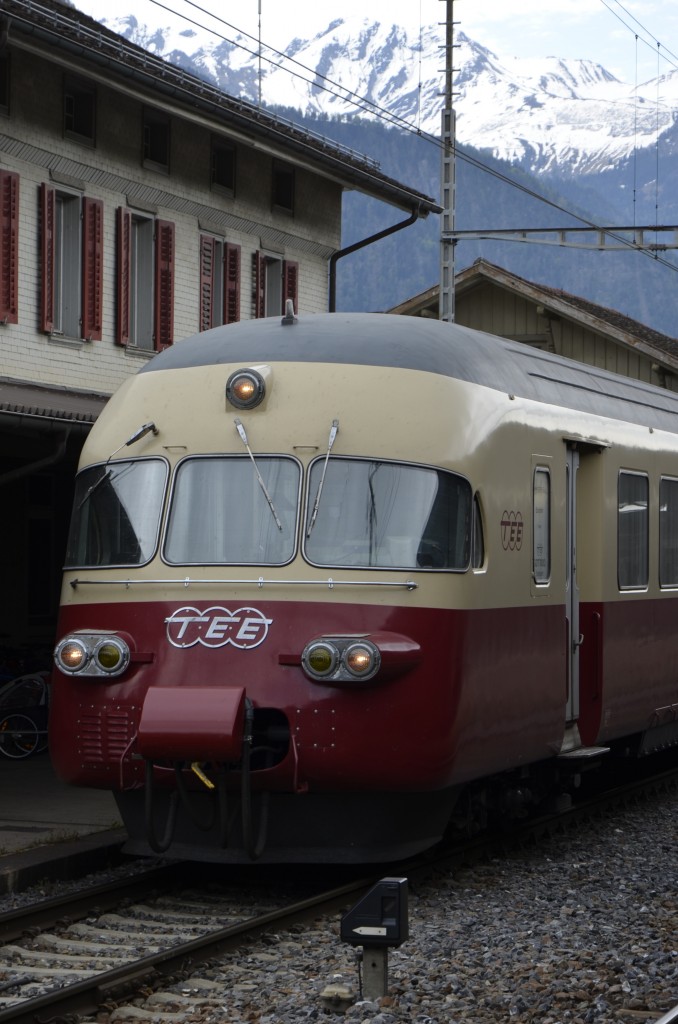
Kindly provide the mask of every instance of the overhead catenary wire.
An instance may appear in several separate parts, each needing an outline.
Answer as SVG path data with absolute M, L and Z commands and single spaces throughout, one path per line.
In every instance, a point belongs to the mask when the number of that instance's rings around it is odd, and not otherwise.
M 193 0 L 182 0 L 186 5 L 236 33 L 237 38 L 229 38 L 213 27 L 204 25 L 160 0 L 149 0 L 153 5 L 233 46 L 242 50 L 259 61 L 263 61 L 315 88 L 320 89 L 389 125 L 416 136 L 442 150 L 443 144 L 440 138 L 423 130 L 399 115 L 382 107 L 377 103 L 334 81 L 327 76 L 255 37 L 208 10 Z M 493 167 L 455 147 L 455 157 L 482 172 L 486 173 L 505 184 L 565 215 L 594 231 L 603 231 L 602 225 L 588 219 Z M 678 266 L 657 253 L 641 248 L 633 241 L 606 228 L 604 232 L 624 247 L 648 257 L 674 271 L 678 271 Z M 620 16 L 611 8 L 606 0 L 601 0 L 604 6 L 629 28 Z M 244 44 L 241 39 L 249 39 L 254 45 L 254 49 Z M 281 60 L 293 66 L 287 67 L 282 65 Z

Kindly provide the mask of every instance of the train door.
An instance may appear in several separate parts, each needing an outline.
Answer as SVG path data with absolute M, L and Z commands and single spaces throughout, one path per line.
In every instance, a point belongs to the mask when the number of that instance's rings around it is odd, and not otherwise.
M 566 622 L 567 638 L 566 649 L 567 653 L 566 678 L 567 691 L 566 702 L 566 721 L 569 733 L 577 734 L 576 723 L 579 716 L 579 670 L 580 664 L 579 653 L 583 638 L 580 631 L 579 598 L 579 590 L 577 580 L 577 525 L 576 521 L 578 472 L 579 466 L 579 450 L 568 444 L 566 466 Z M 577 742 L 571 735 L 570 742 Z

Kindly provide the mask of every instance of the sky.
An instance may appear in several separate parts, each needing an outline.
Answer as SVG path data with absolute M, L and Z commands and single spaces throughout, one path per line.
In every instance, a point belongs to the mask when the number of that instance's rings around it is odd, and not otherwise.
M 591 59 L 631 86 L 678 69 L 678 4 L 664 0 L 520 0 L 516 5 L 504 0 L 453 0 L 455 31 L 459 30 L 503 57 L 553 57 Z M 256 38 L 279 48 L 295 36 L 307 37 L 326 27 L 336 17 L 368 16 L 370 20 L 389 21 L 412 26 L 439 24 L 442 42 L 448 0 L 336 0 L 336 5 L 317 0 L 139 0 L 106 0 L 73 0 L 79 9 L 99 19 L 132 13 L 150 25 L 167 24 L 172 10 L 209 26 L 207 14 L 214 10 L 226 22 Z

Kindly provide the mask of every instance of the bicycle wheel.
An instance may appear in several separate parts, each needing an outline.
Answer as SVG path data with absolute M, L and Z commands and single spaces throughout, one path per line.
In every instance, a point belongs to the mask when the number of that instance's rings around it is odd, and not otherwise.
M 40 737 L 36 724 L 29 716 L 22 714 L 11 714 L 0 720 L 0 753 L 11 759 L 19 759 L 28 757 L 38 749 Z

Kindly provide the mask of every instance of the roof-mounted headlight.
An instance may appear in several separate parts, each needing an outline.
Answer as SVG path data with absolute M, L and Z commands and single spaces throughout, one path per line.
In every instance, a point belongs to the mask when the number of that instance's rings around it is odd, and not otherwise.
M 228 378 L 226 386 L 226 399 L 235 408 L 244 410 L 253 409 L 261 403 L 265 395 L 265 383 L 263 377 L 257 370 L 248 368 L 235 371 Z

